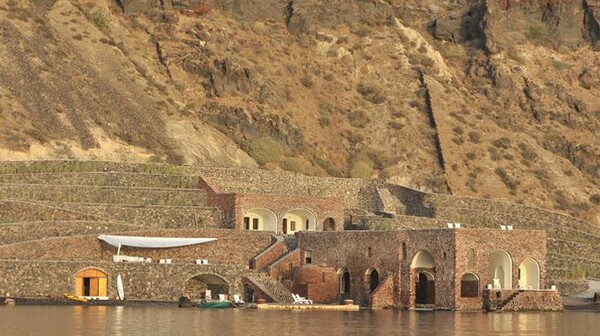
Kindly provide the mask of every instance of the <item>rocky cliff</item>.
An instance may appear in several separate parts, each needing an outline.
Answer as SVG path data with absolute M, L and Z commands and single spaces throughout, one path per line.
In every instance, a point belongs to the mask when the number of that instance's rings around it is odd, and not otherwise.
M 415 0 L 246 0 L 203 1 L 193 0 L 10 0 L 0 6 L 0 57 L 3 63 L 0 75 L 0 154 L 3 159 L 34 159 L 67 158 L 144 161 L 230 166 L 260 166 L 319 175 L 377 177 L 425 190 L 491 198 L 499 198 L 556 209 L 599 223 L 600 195 L 600 94 L 600 28 L 600 0 L 488 0 L 421 1 Z

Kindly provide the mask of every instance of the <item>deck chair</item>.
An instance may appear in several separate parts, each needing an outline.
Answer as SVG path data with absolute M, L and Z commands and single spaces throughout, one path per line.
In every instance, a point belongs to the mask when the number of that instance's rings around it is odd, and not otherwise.
M 296 304 L 313 304 L 313 301 L 300 296 L 299 294 L 292 294 L 293 300 L 294 300 L 293 303 Z

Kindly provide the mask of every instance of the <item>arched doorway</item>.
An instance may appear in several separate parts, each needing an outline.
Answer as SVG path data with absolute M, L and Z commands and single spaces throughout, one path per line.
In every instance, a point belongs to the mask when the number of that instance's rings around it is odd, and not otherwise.
M 460 297 L 478 297 L 479 293 L 479 278 L 475 274 L 471 273 L 465 273 L 461 279 L 461 292 Z
M 277 233 L 277 217 L 273 211 L 266 209 L 253 209 L 244 213 L 244 220 L 242 229 L 252 231 L 269 231 Z
M 343 295 L 349 295 L 351 291 L 351 285 L 350 274 L 347 268 L 341 268 L 343 269 L 338 270 L 338 274 L 340 277 L 340 294 Z
M 509 254 L 502 250 L 498 250 L 491 253 L 489 259 L 489 271 L 490 277 L 492 281 L 493 288 L 498 289 L 512 289 L 512 260 Z
M 540 268 L 538 263 L 534 259 L 530 258 L 526 258 L 519 266 L 519 288 L 524 289 L 540 289 Z
M 411 272 L 414 278 L 414 284 L 415 304 L 435 304 L 435 261 L 432 255 L 428 251 L 420 250 L 414 256 L 411 263 Z
M 376 269 L 370 268 L 372 269 L 367 270 L 366 274 L 365 275 L 367 286 L 369 293 L 372 293 L 379 285 L 379 275 Z
M 305 230 L 308 231 L 316 231 L 316 218 L 314 214 L 308 210 L 302 209 L 297 209 L 286 212 L 282 219 L 282 234 L 293 234 L 297 232 Z
M 184 290 L 183 295 L 188 297 L 192 301 L 197 301 L 201 299 L 217 299 L 219 294 L 229 294 L 229 284 L 221 277 L 214 274 L 200 274 L 202 275 L 197 275 L 187 280 L 184 286 Z M 211 297 L 206 297 L 208 293 Z
M 106 273 L 97 269 L 90 268 L 81 271 L 76 274 L 75 279 L 75 292 L 77 296 L 96 297 L 107 297 L 108 293 L 107 289 L 108 287 L 107 278 L 108 278 Z
M 335 221 L 333 218 L 329 217 L 325 219 L 323 223 L 323 230 L 326 231 L 335 231 Z

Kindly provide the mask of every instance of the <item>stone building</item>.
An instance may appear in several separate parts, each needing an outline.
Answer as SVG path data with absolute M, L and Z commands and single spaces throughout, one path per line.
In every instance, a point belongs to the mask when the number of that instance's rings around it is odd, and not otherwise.
M 542 297 L 558 297 L 558 292 L 554 290 L 546 291 L 545 275 L 546 261 L 546 235 L 544 231 L 523 230 L 511 231 L 491 229 L 440 229 L 385 231 L 326 232 L 320 233 L 302 232 L 298 234 L 300 255 L 299 263 L 295 265 L 297 276 L 291 280 L 296 288 L 306 288 L 306 294 L 322 301 L 336 301 L 342 298 L 352 298 L 363 306 L 409 308 L 422 307 L 440 309 L 481 309 L 484 305 L 484 291 L 518 293 L 523 297 L 545 293 Z M 538 303 L 532 303 L 532 309 L 539 309 Z M 321 273 L 322 277 L 314 276 Z

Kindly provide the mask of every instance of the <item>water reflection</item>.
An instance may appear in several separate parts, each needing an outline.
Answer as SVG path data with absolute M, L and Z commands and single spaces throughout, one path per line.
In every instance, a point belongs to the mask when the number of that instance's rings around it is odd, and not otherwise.
M 134 335 L 224 334 L 236 336 L 245 336 L 255 334 L 300 335 L 409 335 L 457 335 L 461 336 L 480 335 L 563 335 L 567 333 L 578 335 L 590 334 L 596 327 L 596 314 L 587 312 L 543 313 L 509 313 L 386 311 L 337 312 L 229 310 L 212 310 L 165 308 L 77 306 L 50 307 L 33 306 L 18 306 L 14 307 L 0 307 L 0 323 L 3 335 L 25 335 L 29 334 L 64 335 Z

